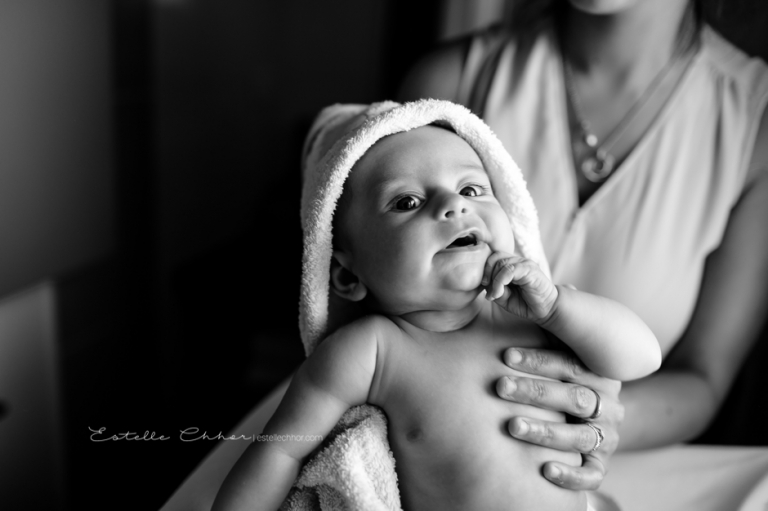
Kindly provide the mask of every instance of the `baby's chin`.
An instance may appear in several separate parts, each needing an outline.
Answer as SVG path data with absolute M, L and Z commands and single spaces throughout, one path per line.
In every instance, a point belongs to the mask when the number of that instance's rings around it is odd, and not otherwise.
M 465 293 L 475 293 L 475 297 L 482 290 L 481 283 L 484 270 L 484 265 L 472 264 L 458 266 L 451 272 L 445 276 L 444 283 L 444 289 L 451 291 L 455 291 Z

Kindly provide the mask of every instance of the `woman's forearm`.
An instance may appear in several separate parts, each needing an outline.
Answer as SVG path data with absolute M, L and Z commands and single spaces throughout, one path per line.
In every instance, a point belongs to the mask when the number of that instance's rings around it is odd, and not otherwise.
M 660 371 L 645 379 L 626 384 L 619 395 L 625 407 L 625 417 L 621 430 L 620 449 L 638 449 L 689 440 L 705 430 L 728 393 L 738 371 L 759 335 L 768 307 L 768 291 L 764 283 L 768 278 L 768 237 L 764 222 L 768 215 L 768 173 L 762 170 L 761 177 L 752 183 L 732 211 L 721 245 L 708 257 L 699 298 L 688 328 L 666 359 Z M 768 161 L 768 115 L 761 126 L 761 139 Z M 761 168 L 768 167 L 766 160 Z
M 706 429 L 718 408 L 718 399 L 706 380 L 695 373 L 663 369 L 655 374 L 644 379 L 624 384 L 620 394 L 620 398 L 625 407 L 625 416 L 620 431 L 620 439 L 619 450 L 635 450 L 662 446 L 693 439 Z

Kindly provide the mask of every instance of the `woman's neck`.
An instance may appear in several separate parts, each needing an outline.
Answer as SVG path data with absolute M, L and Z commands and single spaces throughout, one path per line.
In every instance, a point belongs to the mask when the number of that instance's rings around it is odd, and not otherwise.
M 609 75 L 611 80 L 618 82 L 632 81 L 637 76 L 652 74 L 666 64 L 678 47 L 682 17 L 692 15 L 688 8 L 688 0 L 646 0 L 618 13 L 603 15 L 589 14 L 569 6 L 564 13 L 562 39 L 565 56 L 577 72 L 587 75 L 594 74 Z

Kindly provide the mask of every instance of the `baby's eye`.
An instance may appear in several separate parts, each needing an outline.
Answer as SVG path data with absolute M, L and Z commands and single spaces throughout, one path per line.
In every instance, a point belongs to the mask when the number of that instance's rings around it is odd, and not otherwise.
M 482 194 L 484 190 L 481 186 L 475 185 L 469 185 L 462 188 L 459 193 L 462 195 L 470 197 L 476 197 Z
M 400 198 L 396 201 L 394 205 L 394 209 L 400 211 L 408 211 L 416 208 L 421 205 L 421 201 L 418 197 L 412 196 L 405 196 Z

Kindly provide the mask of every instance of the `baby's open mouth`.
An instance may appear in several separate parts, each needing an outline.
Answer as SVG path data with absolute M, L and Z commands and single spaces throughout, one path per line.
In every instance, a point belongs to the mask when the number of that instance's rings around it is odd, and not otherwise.
M 459 248 L 469 246 L 473 246 L 477 245 L 477 240 L 475 234 L 470 234 L 465 236 L 458 238 L 451 243 L 451 244 L 446 247 L 448 249 L 455 248 Z

